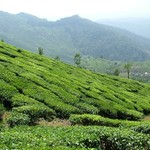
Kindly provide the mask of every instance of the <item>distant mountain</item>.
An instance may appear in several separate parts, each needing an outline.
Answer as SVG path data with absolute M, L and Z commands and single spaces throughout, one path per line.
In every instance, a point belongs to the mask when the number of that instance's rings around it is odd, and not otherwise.
M 116 27 L 117 27 L 128 30 L 142 36 L 150 39 L 150 18 L 122 18 L 124 19 L 119 19 L 105 20 L 101 20 L 97 21 L 98 23 L 103 24 L 110 25 Z
M 73 62 L 73 57 L 78 51 L 83 56 L 87 55 L 95 57 L 101 57 L 112 60 L 127 61 L 142 61 L 150 59 L 150 40 L 136 35 L 128 31 L 96 23 L 86 19 L 81 18 L 78 16 L 74 16 L 62 19 L 55 22 L 51 22 L 44 19 L 41 19 L 31 15 L 24 13 L 20 13 L 16 15 L 11 14 L 4 12 L 0 12 L 0 38 L 14 45 L 28 49 L 33 52 L 37 52 L 38 47 L 44 48 L 44 54 L 53 57 L 59 56 L 63 60 L 67 62 Z

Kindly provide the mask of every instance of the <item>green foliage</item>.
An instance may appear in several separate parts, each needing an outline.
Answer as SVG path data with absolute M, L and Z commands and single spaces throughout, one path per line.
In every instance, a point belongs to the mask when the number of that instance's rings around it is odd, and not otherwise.
M 44 53 L 43 48 L 39 47 L 38 50 L 39 55 L 43 55 Z
M 30 121 L 30 117 L 26 114 L 20 113 L 14 111 L 10 113 L 7 118 L 4 119 L 6 119 L 6 123 L 11 127 L 13 127 L 19 125 L 29 125 Z
M 55 60 L 60 61 L 60 57 L 58 55 L 57 57 L 56 55 Z
M 150 134 L 150 124 L 146 123 L 148 124 L 143 124 L 130 128 L 133 130 L 137 132 L 140 132 L 146 134 Z
M 115 76 L 119 76 L 120 72 L 119 69 L 115 69 L 114 74 Z
M 125 70 L 127 71 L 127 76 L 129 80 L 130 77 L 130 72 L 132 65 L 131 63 L 128 63 L 124 65 Z
M 14 111 L 21 113 L 23 113 L 27 115 L 31 118 L 30 124 L 32 124 L 36 123 L 36 122 L 39 118 L 43 118 L 50 121 L 51 120 L 54 118 L 55 114 L 54 110 L 53 110 L 46 106 L 42 105 L 25 105 L 27 106 L 14 107 L 13 110 Z
M 78 66 L 80 66 L 81 60 L 81 56 L 78 52 L 76 55 L 75 53 L 74 60 L 75 64 Z
M 124 65 L 127 64 L 127 63 L 119 61 L 111 61 L 106 59 L 90 57 L 84 57 L 86 56 L 82 57 L 81 64 L 82 68 L 85 68 L 94 72 L 106 74 L 113 75 L 115 75 L 116 72 L 118 76 L 118 70 L 119 72 L 119 76 L 126 77 L 127 77 L 127 74 L 125 70 Z M 132 62 L 132 69 L 130 69 L 130 77 L 135 80 L 137 80 L 143 82 L 150 82 L 150 68 L 148 66 L 150 65 L 150 61 L 145 61 L 143 62 Z
M 31 98 L 28 96 L 23 95 L 23 94 L 18 93 L 14 95 L 11 100 L 13 108 L 14 107 L 22 106 L 31 105 L 39 105 L 40 107 L 41 103 L 36 100 Z M 43 104 L 42 106 L 44 106 Z
M 80 115 L 74 115 L 76 114 L 72 115 L 71 115 L 69 119 L 72 124 L 74 125 L 75 124 L 84 125 L 88 126 L 86 125 L 97 125 L 104 126 L 119 127 L 119 126 L 132 127 L 140 125 L 141 127 L 141 125 L 145 125 L 149 126 L 150 124 L 150 123 L 146 122 L 134 121 L 123 120 L 113 119 L 107 118 L 97 115 L 84 114 Z
M 5 107 L 3 105 L 1 101 L 0 103 L 0 122 L 2 119 L 2 117 L 5 111 Z
M 70 127 L 45 127 L 41 126 L 29 127 L 25 127 L 21 126 L 19 127 L 11 128 L 11 129 L 0 132 L 0 148 L 11 149 L 60 149 L 58 148 L 63 149 L 61 148 L 68 149 L 91 149 L 116 150 L 145 150 L 150 148 L 150 140 L 149 135 L 146 135 L 132 131 L 128 129 L 124 129 L 105 127 L 100 127 L 95 126 L 91 127 L 76 126 Z
M 0 51 L 0 58 L 1 62 L 0 67 L 1 72 L 0 77 L 0 98 L 3 105 L 7 110 L 13 110 L 29 115 L 31 119 L 31 123 L 33 123 L 40 118 L 44 118 L 50 120 L 55 116 L 61 118 L 68 118 L 72 114 L 81 114 L 85 113 L 92 114 L 96 114 L 107 117 L 113 118 L 135 120 L 139 120 L 145 114 L 150 113 L 150 98 L 149 94 L 150 86 L 145 84 L 140 83 L 135 81 L 113 76 L 106 75 L 93 73 L 87 70 L 76 67 L 71 66 L 55 60 L 44 57 L 39 56 L 39 54 L 34 54 L 23 50 L 20 52 L 16 47 L 3 43 L 3 47 Z
M 12 96 L 18 92 L 16 88 L 7 83 L 3 80 L 0 79 L 0 93 L 1 97 L 7 100 L 9 100 Z

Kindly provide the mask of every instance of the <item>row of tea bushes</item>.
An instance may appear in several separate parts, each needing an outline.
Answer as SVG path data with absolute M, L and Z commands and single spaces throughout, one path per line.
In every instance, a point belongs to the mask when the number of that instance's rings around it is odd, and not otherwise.
M 128 129 L 122 129 L 122 130 L 118 128 L 94 126 L 83 126 L 61 127 L 51 127 L 37 126 L 31 127 L 25 126 L 21 126 L 19 127 L 15 127 L 10 129 L 6 129 L 1 132 L 0 133 L 0 149 L 54 149 L 60 147 L 61 150 L 61 147 L 65 149 L 89 149 L 94 150 L 92 149 L 113 150 L 149 150 L 150 148 L 150 137 L 149 135 L 145 135 L 141 133 L 138 133 Z
M 93 73 L 84 69 L 74 67 L 52 59 L 17 48 L 4 42 L 0 42 L 0 68 L 1 72 L 0 77 L 0 97 L 3 104 L 6 110 L 11 110 L 26 114 L 31 116 L 41 116 L 40 111 L 40 107 L 35 111 L 34 105 L 38 105 L 46 110 L 46 113 L 52 110 L 55 112 L 57 117 L 62 118 L 68 118 L 72 114 L 82 114 L 84 113 L 101 115 L 107 117 L 112 118 L 133 120 L 137 120 L 141 119 L 143 115 L 147 115 L 150 110 L 150 101 L 149 103 L 150 95 L 149 96 L 150 86 L 139 82 L 128 80 L 123 78 L 105 75 Z M 28 113 L 30 109 L 31 113 Z M 37 115 L 37 111 L 39 114 Z
M 130 128 L 133 130 L 137 132 L 140 132 L 146 134 L 150 134 L 150 123 L 148 124 L 143 124 Z
M 104 126 L 119 127 L 119 126 L 130 127 L 139 126 L 140 129 L 141 125 L 145 125 L 150 126 L 150 122 L 135 121 L 122 120 L 114 119 L 107 118 L 97 115 L 83 114 L 79 115 L 75 114 L 72 114 L 69 119 L 70 121 L 73 125 L 77 124 L 80 125 L 86 125 L 84 126 L 91 125 L 97 125 Z

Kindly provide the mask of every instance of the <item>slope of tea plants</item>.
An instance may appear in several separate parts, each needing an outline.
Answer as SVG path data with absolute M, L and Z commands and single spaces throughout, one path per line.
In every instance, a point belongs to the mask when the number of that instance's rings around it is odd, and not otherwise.
M 8 130 L 3 130 L 0 134 L 0 149 L 21 149 L 54 150 L 82 150 L 86 149 L 91 150 L 149 150 L 150 148 L 150 136 L 146 134 L 139 133 L 128 129 L 123 129 L 107 127 L 94 126 L 92 127 L 88 126 L 88 127 L 83 126 L 61 127 L 49 127 L 37 126 L 33 127 L 20 126 L 22 127 L 18 127 L 12 128 Z
M 64 118 L 68 118 L 72 114 L 83 114 L 83 113 L 100 115 L 112 118 L 135 120 L 139 119 L 150 112 L 150 86 L 139 82 L 118 77 L 111 76 L 100 74 L 93 73 L 89 71 L 76 67 L 71 66 L 66 64 L 46 57 L 41 55 L 32 53 L 22 49 L 17 48 L 4 42 L 0 42 L 0 103 L 0 110 L 10 112 L 8 116 L 8 122 L 13 126 L 14 122 L 20 124 L 28 124 L 33 123 L 39 118 L 43 118 L 49 120 L 53 119 L 55 117 Z M 17 116 L 21 116 L 19 120 Z M 2 118 L 2 113 L 0 113 L 0 114 Z

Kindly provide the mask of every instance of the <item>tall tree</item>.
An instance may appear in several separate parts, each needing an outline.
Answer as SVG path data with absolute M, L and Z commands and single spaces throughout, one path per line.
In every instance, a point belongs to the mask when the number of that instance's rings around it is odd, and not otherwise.
M 58 55 L 57 57 L 56 55 L 55 60 L 60 61 L 60 57 Z
M 41 55 L 45 54 L 44 53 L 44 52 L 43 48 L 39 47 L 38 49 L 38 53 Z
M 114 74 L 115 76 L 119 76 L 120 72 L 120 70 L 119 69 L 115 69 Z
M 81 63 L 81 55 L 78 53 L 76 53 L 74 57 L 74 61 L 77 66 L 79 67 Z
M 124 69 L 126 69 L 127 73 L 128 80 L 130 77 L 130 73 L 132 65 L 131 63 L 127 63 L 124 65 Z
M 4 42 L 3 38 L 2 40 L 1 38 L 1 42 Z

